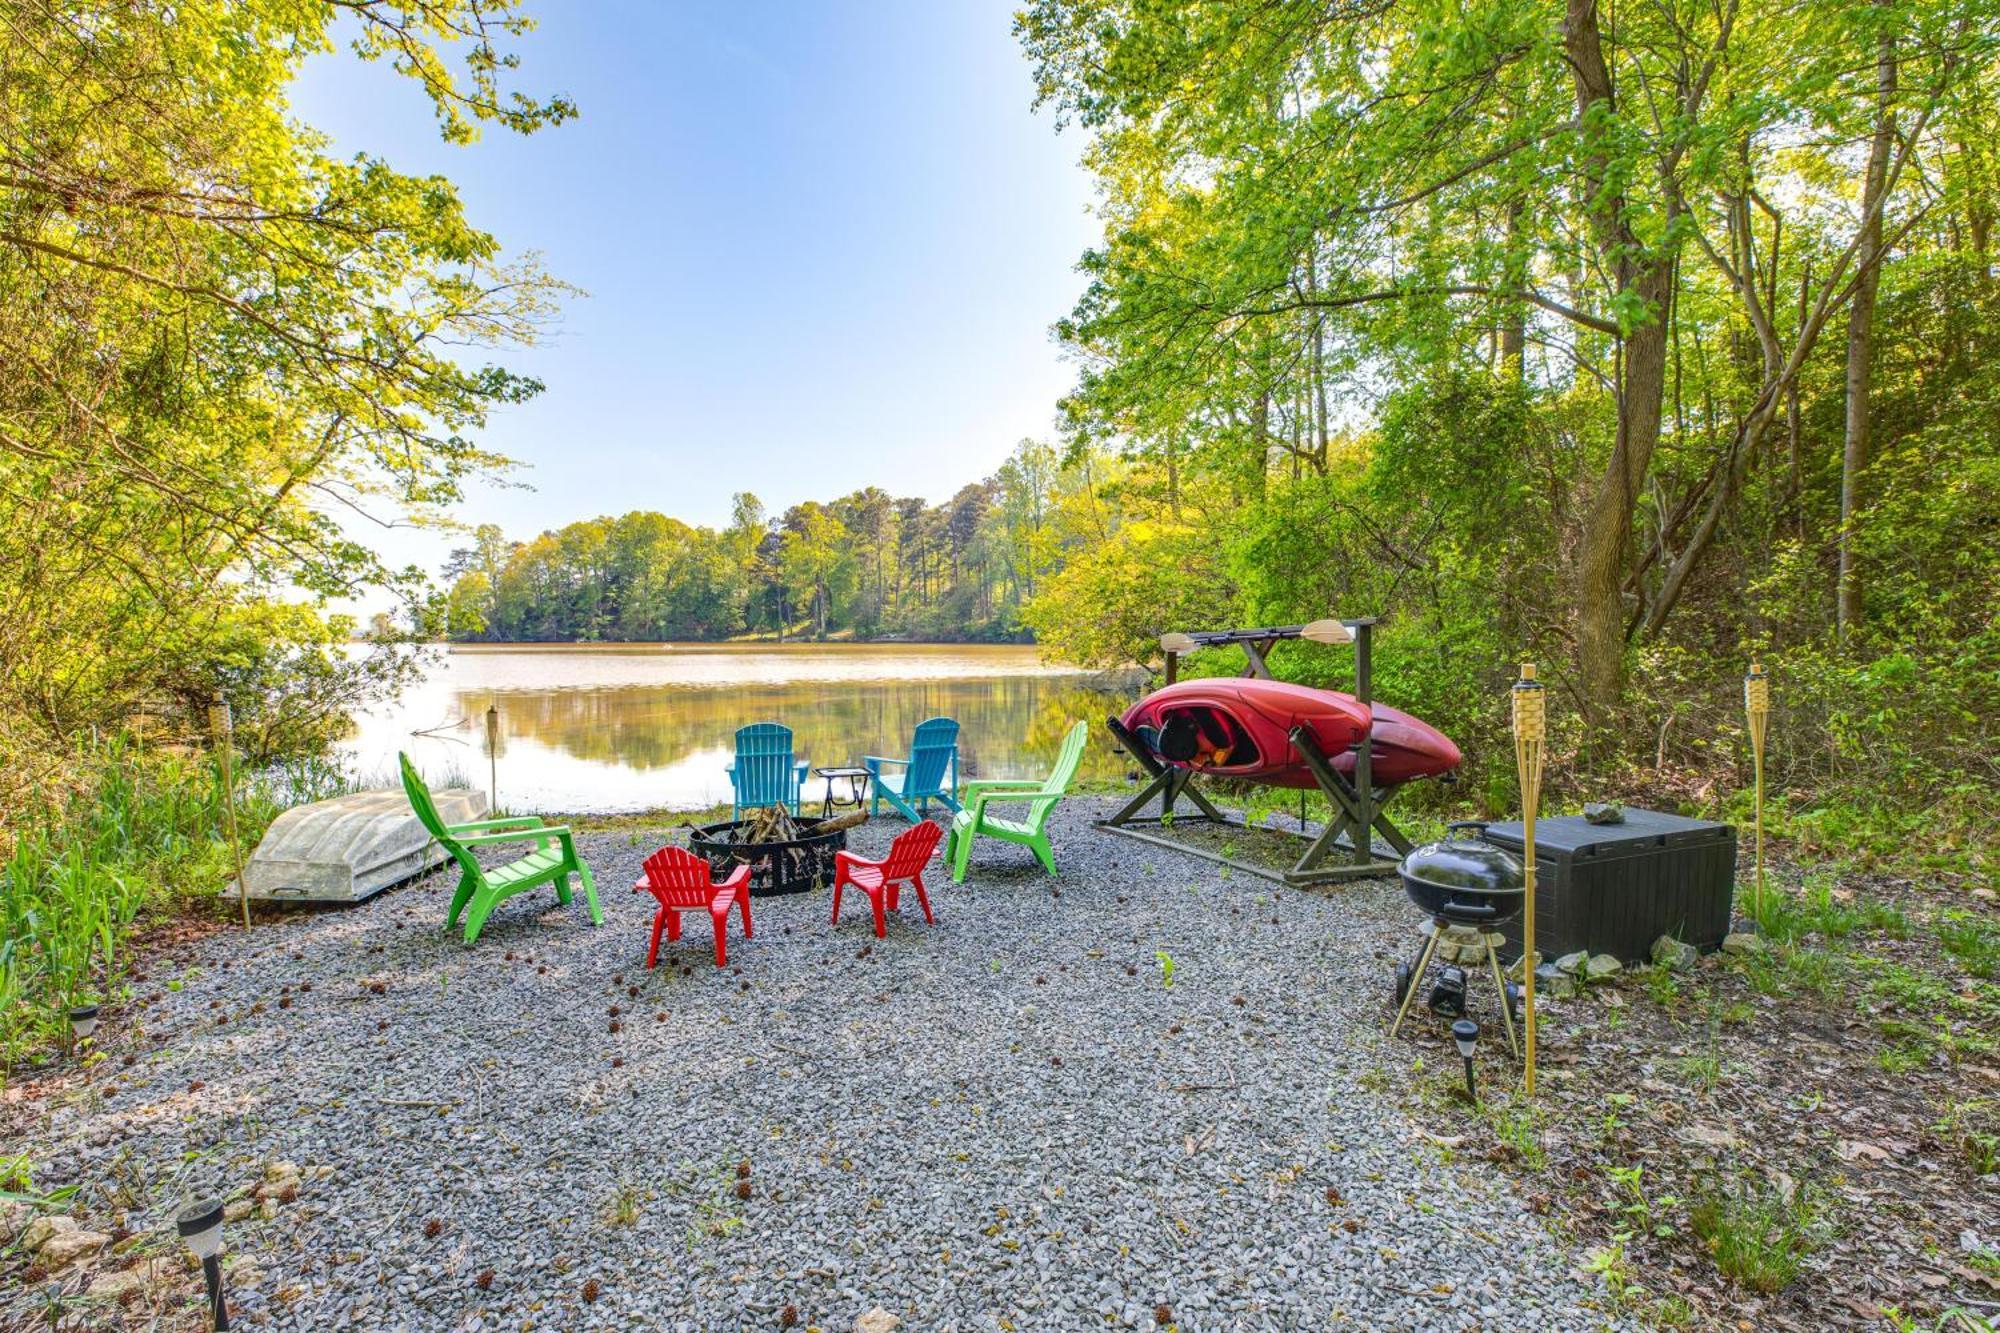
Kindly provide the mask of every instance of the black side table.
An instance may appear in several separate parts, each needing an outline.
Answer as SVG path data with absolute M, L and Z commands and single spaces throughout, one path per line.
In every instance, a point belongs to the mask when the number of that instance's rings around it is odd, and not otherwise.
M 850 806 L 857 808 L 863 807 L 867 803 L 870 772 L 866 767 L 834 767 L 814 768 L 814 774 L 826 781 L 826 792 L 821 818 L 830 817 L 836 808 Z M 835 785 L 836 780 L 844 780 L 848 785 L 846 797 L 837 795 Z

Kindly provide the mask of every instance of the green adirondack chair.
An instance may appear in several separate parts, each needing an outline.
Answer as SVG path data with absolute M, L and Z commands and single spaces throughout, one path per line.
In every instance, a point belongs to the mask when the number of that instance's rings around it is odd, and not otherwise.
M 414 812 L 431 836 L 458 862 L 462 874 L 451 903 L 446 929 L 453 929 L 464 912 L 464 941 L 469 946 L 476 940 L 492 910 L 509 897 L 552 881 L 559 904 L 573 900 L 568 877 L 573 872 L 582 884 L 593 926 L 603 924 L 591 872 L 576 852 L 571 831 L 566 826 L 545 826 L 537 816 L 500 818 L 449 825 L 442 822 L 428 789 L 406 753 L 399 755 L 403 785 Z M 538 849 L 515 861 L 493 869 L 483 868 L 472 850 L 478 846 L 535 840 Z
M 1088 724 L 1079 720 L 1067 734 L 1054 768 L 1045 780 L 981 780 L 966 784 L 961 795 L 965 806 L 953 817 L 947 854 L 954 882 L 963 882 L 967 870 L 972 843 L 980 835 L 1028 847 L 1052 876 L 1057 873 L 1044 827 L 1056 803 L 1066 794 L 1080 763 L 1087 738 Z M 1025 803 L 1029 808 L 1027 816 L 1018 820 L 998 818 L 988 812 L 989 804 Z

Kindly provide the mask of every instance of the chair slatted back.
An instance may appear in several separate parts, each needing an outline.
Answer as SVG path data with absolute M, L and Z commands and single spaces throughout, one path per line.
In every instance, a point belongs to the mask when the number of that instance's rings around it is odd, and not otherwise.
M 735 734 L 736 753 L 734 778 L 737 803 L 743 807 L 790 804 L 794 798 L 796 770 L 791 729 L 779 723 L 763 722 L 742 727 Z
M 407 753 L 399 752 L 399 762 L 403 787 L 414 813 L 427 832 L 465 869 L 476 875 L 482 872 L 470 849 L 464 847 L 453 837 L 438 811 L 427 787 Z
M 942 826 L 930 820 L 921 820 L 896 837 L 887 856 L 882 863 L 884 878 L 894 880 L 907 879 L 921 871 L 933 854 L 943 834 Z
M 905 799 L 946 794 L 957 752 L 958 722 L 948 717 L 934 717 L 919 724 L 914 733 L 902 795 Z
M 643 863 L 648 889 L 663 905 L 678 907 L 706 907 L 712 899 L 714 890 L 711 867 L 707 861 L 682 848 L 670 846 L 656 851 Z
M 1057 802 L 1066 794 L 1079 767 L 1088 736 L 1088 724 L 1078 720 L 1067 734 L 1054 767 L 1030 802 L 1030 811 L 1024 823 L 1032 830 L 1040 831 Z

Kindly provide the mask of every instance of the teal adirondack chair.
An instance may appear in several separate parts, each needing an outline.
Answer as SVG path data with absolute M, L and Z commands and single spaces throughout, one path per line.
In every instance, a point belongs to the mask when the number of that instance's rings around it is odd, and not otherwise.
M 734 790 L 733 820 L 741 820 L 743 809 L 779 805 L 787 806 L 795 817 L 799 814 L 801 789 L 809 766 L 808 761 L 793 758 L 793 732 L 781 723 L 765 722 L 741 727 L 735 734 L 736 758 L 727 770 Z
M 1045 830 L 1047 819 L 1058 801 L 1067 793 L 1081 760 L 1088 733 L 1087 723 L 1078 721 L 1067 734 L 1053 770 L 1045 780 L 981 780 L 966 784 L 963 790 L 965 805 L 953 818 L 947 852 L 954 882 L 963 882 L 974 837 L 982 835 L 1028 847 L 1052 876 L 1057 873 Z M 1019 820 L 1001 819 L 987 812 L 990 804 L 1025 803 L 1030 808 L 1026 817 Z
M 553 883 L 559 904 L 573 900 L 568 877 L 574 872 L 583 887 L 593 927 L 603 923 L 590 869 L 577 853 L 569 827 L 544 825 L 537 816 L 501 818 L 447 825 L 441 820 L 429 791 L 407 754 L 399 754 L 403 787 L 415 813 L 428 832 L 460 864 L 461 878 L 451 903 L 446 929 L 453 929 L 464 912 L 464 941 L 469 946 L 476 940 L 491 912 L 505 899 L 545 883 Z M 472 850 L 478 846 L 535 840 L 538 849 L 511 863 L 492 869 L 483 868 Z
M 884 799 L 913 824 L 927 817 L 929 800 L 935 799 L 955 813 L 962 809 L 958 796 L 957 721 L 937 716 L 920 723 L 915 730 L 908 758 L 866 755 L 862 760 L 871 778 L 870 815 L 878 814 Z M 904 772 L 894 774 L 881 772 L 882 765 L 903 766 Z

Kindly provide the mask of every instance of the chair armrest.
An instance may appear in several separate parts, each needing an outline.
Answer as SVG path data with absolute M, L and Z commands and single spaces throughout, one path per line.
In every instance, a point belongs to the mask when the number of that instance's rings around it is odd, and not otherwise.
M 906 757 L 895 757 L 867 755 L 863 757 L 863 765 L 872 768 L 882 764 L 891 764 L 905 766 L 909 765 L 910 759 Z
M 454 834 L 463 831 L 468 832 L 515 827 L 542 827 L 542 820 L 539 816 L 525 815 L 523 816 L 496 818 L 448 825 L 447 829 Z
M 986 793 L 1004 790 L 1029 791 L 1038 790 L 1043 785 L 1041 781 L 1033 780 L 976 780 L 963 785 L 961 790 L 966 796 L 971 797 Z
M 534 840 L 546 842 L 549 837 L 558 837 L 566 843 L 571 840 L 572 834 L 568 826 L 538 826 L 533 828 L 525 828 L 509 832 L 500 832 L 453 839 L 462 846 L 477 846 Z
M 716 887 L 723 889 L 737 889 L 747 891 L 747 884 L 753 868 L 747 864 L 738 864 L 735 869 Z

